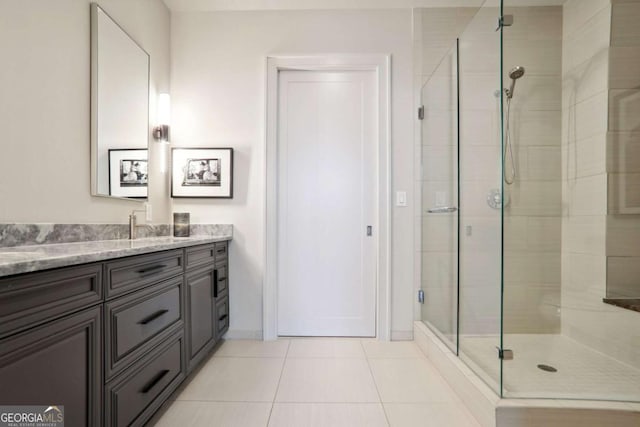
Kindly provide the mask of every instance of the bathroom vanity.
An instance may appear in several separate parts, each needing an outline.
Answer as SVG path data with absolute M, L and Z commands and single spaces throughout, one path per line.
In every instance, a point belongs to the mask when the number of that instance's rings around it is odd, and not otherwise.
M 135 241 L 113 241 L 44 245 L 29 252 L 23 247 L 0 252 L 0 401 L 4 405 L 63 405 L 66 426 L 116 426 L 143 425 L 207 355 L 229 327 L 228 246 L 230 237 L 201 237 L 191 238 L 158 238 Z

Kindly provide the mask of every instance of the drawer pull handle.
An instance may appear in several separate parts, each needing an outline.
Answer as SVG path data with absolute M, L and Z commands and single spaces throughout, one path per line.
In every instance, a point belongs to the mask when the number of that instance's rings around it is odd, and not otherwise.
M 225 320 L 228 316 L 228 314 L 223 314 L 225 315 L 220 316 L 218 320 L 221 321 Z
M 139 270 L 136 272 L 144 276 L 159 270 L 163 269 L 168 266 L 165 264 L 159 264 L 161 265 L 157 265 Z
M 157 374 L 144 386 L 140 392 L 144 394 L 146 394 L 153 389 L 156 384 L 167 374 L 171 371 L 168 370 L 163 370 Z
M 166 309 L 162 309 L 146 317 L 138 322 L 138 324 L 145 325 L 160 317 L 169 312 L 170 311 Z
M 222 278 L 218 278 L 218 282 L 222 282 L 226 280 L 228 278 L 224 277 L 220 277 Z
M 217 249 L 217 253 L 220 254 L 222 254 L 226 252 L 226 248 L 220 248 L 222 249 Z

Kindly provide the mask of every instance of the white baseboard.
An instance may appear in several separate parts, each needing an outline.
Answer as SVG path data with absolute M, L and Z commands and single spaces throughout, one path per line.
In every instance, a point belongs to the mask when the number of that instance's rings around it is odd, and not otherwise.
M 263 340 L 263 334 L 262 330 L 233 330 L 229 329 L 224 336 L 224 339 L 229 340 Z
M 410 331 L 391 331 L 391 340 L 394 341 L 412 341 L 414 338 L 414 334 L 412 330 L 408 330 Z

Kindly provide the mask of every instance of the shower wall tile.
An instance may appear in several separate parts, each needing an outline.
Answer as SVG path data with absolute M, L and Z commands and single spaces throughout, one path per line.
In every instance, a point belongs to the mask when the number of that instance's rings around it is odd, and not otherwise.
M 595 298 L 602 298 L 605 292 L 606 274 L 606 257 L 602 254 L 573 253 L 564 253 L 562 262 L 563 270 L 563 289 L 567 289 L 576 292 L 583 292 L 590 293 Z
M 640 89 L 633 88 L 627 89 L 617 89 L 609 91 L 609 131 L 633 131 L 640 128 Z
M 499 173 L 501 161 L 501 150 L 499 146 L 495 145 L 491 146 L 471 146 L 462 150 L 461 157 L 461 165 L 462 179 L 467 181 L 499 179 Z
M 559 182 L 551 181 L 526 181 L 522 180 L 513 185 L 515 186 L 509 189 L 511 202 L 506 215 L 552 216 L 560 217 L 562 210 L 561 202 L 562 191 Z
M 609 132 L 607 138 L 608 138 L 607 147 L 607 171 L 614 173 L 629 173 L 640 172 L 640 132 L 636 131 L 632 132 Z
M 497 7 L 487 7 L 485 6 L 479 9 L 464 31 L 464 35 L 468 35 L 472 34 L 475 35 L 483 33 L 494 33 L 497 26 L 497 17 L 500 16 L 500 9 Z
M 463 110 L 479 110 L 490 111 L 495 114 L 498 110 L 499 102 L 499 98 L 495 98 L 495 92 L 500 90 L 500 82 L 498 77 L 495 72 L 483 73 L 473 73 L 467 72 L 460 75 L 460 108 Z
M 509 33 L 507 38 L 504 42 L 504 57 L 509 59 L 509 64 L 505 69 L 505 76 L 507 79 L 511 64 L 517 64 L 525 67 L 527 76 L 538 75 L 552 75 L 557 76 L 562 74 L 562 40 L 514 40 Z M 495 38 L 490 41 L 495 44 Z
M 610 89 L 623 89 L 632 88 L 640 86 L 640 45 L 633 46 L 612 46 L 610 49 L 610 62 L 611 66 L 609 83 Z
M 608 214 L 631 214 L 635 215 L 640 214 L 640 173 L 610 173 L 608 176 Z M 640 226 L 640 221 L 636 221 L 637 226 Z
M 640 298 L 640 257 L 627 256 L 621 257 L 615 257 L 607 256 L 607 296 L 615 298 Z
M 562 90 L 563 108 L 567 108 L 571 106 L 586 100 L 598 94 L 606 92 L 608 88 L 609 60 L 609 49 L 603 49 L 594 56 L 585 61 L 576 67 L 563 71 L 563 86 Z
M 600 174 L 568 181 L 565 185 L 566 191 L 564 195 L 564 202 L 568 209 L 569 215 L 582 216 L 606 215 L 607 211 L 606 205 L 607 195 L 607 174 Z
M 513 284 L 505 286 L 504 293 L 505 318 L 509 321 L 504 323 L 505 333 L 545 333 L 549 334 L 560 332 L 559 310 L 560 306 L 560 287 L 556 285 L 551 286 L 535 283 Z
M 574 105 L 569 105 L 563 112 L 563 143 L 570 143 L 584 139 L 597 134 L 602 134 L 607 131 L 608 121 L 608 96 L 607 92 L 602 92 L 598 94 Z
M 518 145 L 523 146 L 533 145 L 534 146 L 559 146 L 561 141 L 562 125 L 562 116 L 555 110 L 550 111 L 527 111 L 526 114 L 514 110 L 513 118 L 515 135 L 518 141 Z
M 423 146 L 422 150 L 423 162 L 423 180 L 428 181 L 439 181 L 452 180 L 454 177 L 453 173 L 454 169 L 454 162 L 457 162 L 457 148 L 452 146 Z
M 564 4 L 563 11 L 563 38 L 567 38 L 572 35 L 581 27 L 587 23 L 603 9 L 610 6 L 610 0 L 569 0 Z
M 607 215 L 607 233 L 606 252 L 608 256 L 613 256 L 620 257 L 627 256 L 640 257 L 640 228 L 638 225 L 638 218 L 633 215 Z
M 561 273 L 561 260 L 560 253 L 548 252 L 520 252 L 518 253 L 506 253 L 504 257 L 504 276 L 505 284 L 526 283 L 541 283 L 551 285 L 560 283 Z
M 456 111 L 457 93 L 456 83 L 454 79 L 451 75 L 438 75 L 431 76 L 428 86 L 423 89 L 424 106 L 426 111 L 430 111 L 434 109 L 440 111 Z M 449 56 L 445 56 L 445 58 L 449 58 Z
M 456 37 L 460 34 L 472 18 L 478 8 L 432 8 L 420 9 L 421 21 L 419 26 L 421 31 L 422 59 L 421 63 L 422 67 L 422 75 L 428 77 L 434 72 L 444 56 L 449 52 L 455 42 Z
M 454 110 L 443 110 L 429 109 L 425 105 L 425 113 L 426 119 L 422 121 L 422 144 L 427 145 L 450 146 L 457 145 L 457 112 Z
M 549 7 L 535 7 L 527 8 L 529 13 L 526 13 L 526 36 L 527 40 L 562 40 L 563 34 L 563 26 L 562 7 L 554 6 Z
M 562 248 L 563 252 L 569 255 L 579 254 L 596 255 L 605 255 L 606 233 L 606 217 L 603 215 L 595 216 L 570 216 L 563 218 L 562 229 Z M 566 267 L 571 269 L 571 265 Z
M 461 73 L 495 73 L 499 66 L 500 62 L 500 52 L 497 48 L 499 41 L 499 33 L 473 33 L 473 35 L 463 36 L 460 41 L 460 67 Z
M 527 250 L 534 251 L 553 252 L 559 254 L 561 250 L 561 230 L 562 222 L 560 217 L 534 217 L 532 216 L 527 218 Z
M 494 111 L 478 110 L 471 111 L 469 110 L 462 110 L 460 113 L 460 136 L 467 146 L 471 145 L 498 146 L 500 139 L 500 130 L 499 117 Z
M 455 216 L 447 214 L 435 215 L 424 217 L 422 221 L 422 252 L 452 252 L 455 248 L 455 244 L 454 237 L 457 233 L 457 222 Z
M 412 34 L 414 42 L 420 42 L 422 39 L 422 22 L 423 18 L 422 13 L 422 9 L 417 8 L 412 10 Z
M 526 251 L 528 248 L 528 222 L 529 218 L 526 216 L 510 216 L 505 216 L 503 224 L 504 228 L 503 239 L 505 252 L 509 253 Z
M 576 143 L 569 144 L 562 147 L 563 153 L 562 152 L 563 179 L 565 182 L 595 175 L 602 175 L 606 173 L 606 151 L 605 134 L 601 134 L 589 137 Z
M 552 76 L 529 76 L 518 81 L 515 91 L 516 95 L 513 99 L 511 109 L 517 111 L 522 110 L 526 112 L 531 111 L 556 111 L 558 115 L 562 108 L 562 84 L 559 74 Z
M 465 215 L 463 222 L 461 241 L 461 245 L 465 251 L 475 254 L 483 252 L 496 254 L 500 254 L 501 245 L 500 241 L 501 227 L 499 214 L 492 217 L 477 217 Z M 471 231 L 467 232 L 465 227 L 471 227 Z
M 628 63 L 623 59 L 625 52 L 614 45 L 635 38 L 619 28 L 615 20 L 619 10 L 607 0 L 569 0 L 563 7 L 564 39 L 563 54 L 563 206 L 565 215 L 562 227 L 562 286 L 561 299 L 562 333 L 583 344 L 633 366 L 640 367 L 640 318 L 638 314 L 601 302 L 607 291 L 607 257 L 615 244 L 622 250 L 638 241 L 633 239 L 633 222 L 616 224 L 620 227 L 617 233 L 611 231 L 617 218 L 607 214 L 608 173 L 615 167 L 625 168 L 625 161 L 619 156 L 626 148 L 625 137 L 607 135 L 610 124 L 619 129 L 625 129 L 636 119 L 631 115 L 619 115 L 609 110 L 609 88 L 625 90 L 624 82 L 638 83 L 632 69 L 640 64 Z M 634 112 L 636 100 L 633 93 L 617 92 L 615 100 L 629 112 Z M 632 13 L 626 12 L 626 16 L 636 29 L 638 20 Z
M 616 3 L 612 9 L 612 21 L 616 24 L 612 26 L 611 37 L 611 46 L 640 46 L 640 32 L 637 28 L 640 17 L 640 4 L 636 3 Z
M 572 33 L 565 34 L 563 56 L 563 70 L 570 70 L 597 55 L 602 51 L 608 50 L 609 46 L 609 37 L 611 29 L 611 7 L 608 6 L 601 10 L 592 18 L 582 26 Z
M 526 148 L 526 164 L 520 164 L 521 174 L 525 179 L 535 181 L 559 181 L 561 178 L 561 171 L 562 159 L 560 147 L 541 147 L 531 146 Z M 558 198 L 558 203 L 561 201 Z

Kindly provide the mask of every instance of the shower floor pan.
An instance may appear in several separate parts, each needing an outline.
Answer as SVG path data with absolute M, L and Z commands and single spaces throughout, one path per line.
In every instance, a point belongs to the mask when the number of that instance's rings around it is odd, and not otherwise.
M 503 361 L 503 375 L 504 397 L 511 398 L 543 398 L 630 401 L 640 402 L 640 370 L 581 344 L 566 336 L 550 334 L 505 334 L 504 339 L 504 347 L 513 350 L 515 359 Z M 500 366 L 495 345 L 498 341 L 497 337 L 461 336 L 461 352 L 464 360 L 473 362 L 477 367 L 476 372 L 496 390 Z M 556 372 L 542 370 L 538 365 L 545 365 L 555 368 Z M 470 354 L 474 357 L 464 357 Z

